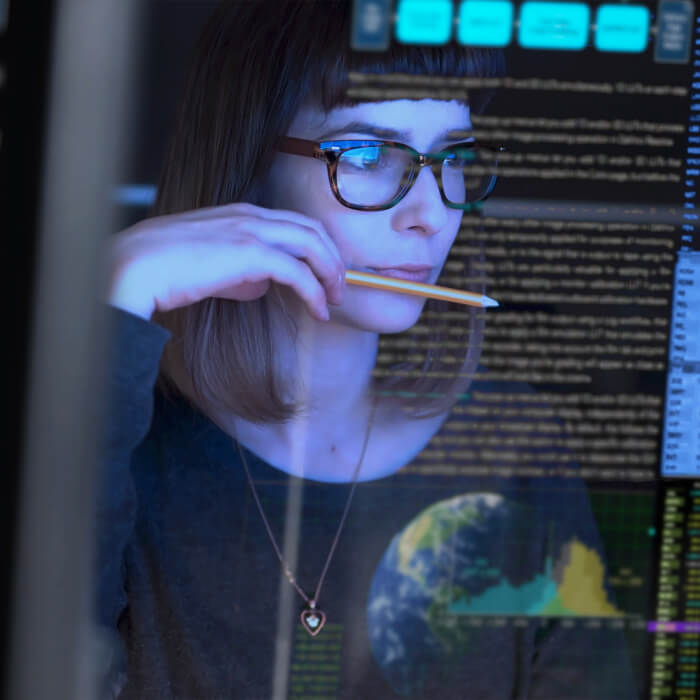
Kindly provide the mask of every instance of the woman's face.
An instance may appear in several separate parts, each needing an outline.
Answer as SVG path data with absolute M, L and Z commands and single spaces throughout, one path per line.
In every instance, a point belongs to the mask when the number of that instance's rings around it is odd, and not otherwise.
M 362 211 L 350 209 L 338 202 L 331 190 L 325 162 L 308 157 L 277 153 L 265 185 L 263 205 L 269 208 L 294 210 L 319 220 L 336 244 L 347 268 L 383 274 L 378 268 L 389 268 L 407 265 L 427 265 L 431 268 L 427 283 L 435 284 L 460 226 L 463 212 L 444 206 L 436 179 L 429 167 L 423 168 L 405 197 L 393 208 L 381 211 Z M 471 128 L 469 108 L 459 102 L 425 99 L 388 101 L 334 109 L 326 117 L 320 109 L 302 108 L 287 135 L 312 140 L 377 139 L 370 127 L 397 132 L 382 138 L 404 143 L 421 152 L 434 152 L 464 140 L 463 132 Z M 330 305 L 331 321 L 378 333 L 399 333 L 415 325 L 426 300 L 420 297 L 347 284 L 342 306 Z

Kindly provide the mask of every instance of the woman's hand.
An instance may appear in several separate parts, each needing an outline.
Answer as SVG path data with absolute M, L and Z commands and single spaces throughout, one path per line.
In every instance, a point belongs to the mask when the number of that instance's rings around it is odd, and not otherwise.
M 305 302 L 313 315 L 320 320 L 328 320 L 328 302 L 341 304 L 345 278 L 345 267 L 337 247 L 320 222 L 297 212 L 269 209 L 246 203 L 235 203 L 146 219 L 115 235 L 109 240 L 106 251 L 109 276 L 108 303 L 150 320 L 154 311 L 167 311 L 195 303 L 205 298 L 212 297 L 244 301 L 260 298 L 269 290 L 272 281 L 292 287 Z

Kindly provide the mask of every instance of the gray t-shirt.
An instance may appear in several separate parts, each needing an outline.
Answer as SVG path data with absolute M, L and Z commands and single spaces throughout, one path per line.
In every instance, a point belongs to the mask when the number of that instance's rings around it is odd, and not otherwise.
M 184 398 L 170 399 L 154 389 L 161 352 L 171 334 L 157 324 L 108 306 L 115 333 L 110 369 L 109 406 L 98 514 L 96 621 L 117 643 L 104 678 L 103 697 L 193 700 L 292 698 L 428 698 L 451 699 L 557 698 L 637 698 L 622 633 L 609 629 L 568 628 L 556 616 L 569 604 L 577 564 L 605 560 L 583 482 L 573 479 L 509 477 L 429 475 L 411 467 L 379 480 L 359 482 L 318 602 L 328 619 L 319 635 L 311 638 L 298 620 L 305 603 L 285 578 L 254 501 L 234 441 Z M 248 464 L 277 543 L 296 542 L 295 578 L 309 594 L 316 587 L 351 487 L 288 476 L 246 449 Z M 449 434 L 478 429 L 478 419 L 455 411 L 409 467 L 440 458 Z M 598 594 L 614 606 L 606 579 L 579 584 L 598 587 Z M 482 381 L 474 385 L 482 394 L 503 389 Z M 455 463 L 469 461 L 468 450 Z

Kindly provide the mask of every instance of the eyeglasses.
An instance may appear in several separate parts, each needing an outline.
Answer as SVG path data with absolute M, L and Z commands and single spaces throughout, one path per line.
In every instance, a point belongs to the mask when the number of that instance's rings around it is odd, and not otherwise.
M 445 151 L 423 154 L 404 144 L 391 141 L 365 140 L 350 140 L 317 142 L 287 136 L 278 147 L 279 152 L 316 158 L 326 162 L 331 189 L 340 203 L 349 208 L 366 211 L 386 210 L 394 206 L 406 196 L 422 167 L 429 165 L 433 169 L 445 206 L 456 209 L 471 209 L 472 205 L 487 198 L 493 190 L 497 177 L 496 170 L 499 152 L 504 148 L 488 149 L 471 141 L 449 146 Z

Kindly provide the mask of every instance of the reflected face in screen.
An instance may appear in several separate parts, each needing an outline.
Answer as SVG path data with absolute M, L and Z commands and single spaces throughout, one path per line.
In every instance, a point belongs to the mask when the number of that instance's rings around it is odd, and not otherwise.
M 264 186 L 262 206 L 296 211 L 319 220 L 335 243 L 347 269 L 383 274 L 381 269 L 411 265 L 426 265 L 430 267 L 427 277 L 421 281 L 432 285 L 436 282 L 460 227 L 463 211 L 445 206 L 435 176 L 430 167 L 423 167 L 405 197 L 390 209 L 378 211 L 361 211 L 344 206 L 335 197 L 330 186 L 326 162 L 312 158 L 277 152 Z M 421 152 L 438 152 L 450 145 L 465 141 L 464 132 L 471 129 L 469 108 L 458 101 L 419 100 L 394 100 L 333 109 L 327 115 L 320 109 L 305 107 L 298 113 L 289 130 L 288 136 L 316 141 L 363 140 L 391 140 L 401 142 Z M 342 306 L 330 305 L 331 322 L 377 333 L 396 333 L 404 331 L 416 323 L 426 300 L 422 297 L 355 286 L 347 284 Z

